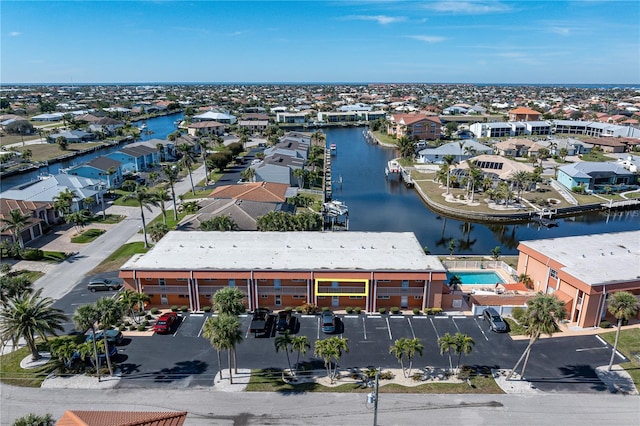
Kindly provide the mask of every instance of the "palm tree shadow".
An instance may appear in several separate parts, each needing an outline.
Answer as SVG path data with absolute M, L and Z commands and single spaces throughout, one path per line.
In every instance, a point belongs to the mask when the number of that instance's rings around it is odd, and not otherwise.
M 560 376 L 554 377 L 527 377 L 528 381 L 539 386 L 546 384 L 567 385 L 565 386 L 578 385 L 590 385 L 589 388 L 595 391 L 605 391 L 609 388 L 600 380 L 595 371 L 590 365 L 586 365 L 569 365 L 559 368 Z
M 190 376 L 203 374 L 207 370 L 208 364 L 202 361 L 196 360 L 194 361 L 185 361 L 176 363 L 174 367 L 163 369 L 157 372 L 154 381 L 158 383 L 169 383 L 184 379 Z

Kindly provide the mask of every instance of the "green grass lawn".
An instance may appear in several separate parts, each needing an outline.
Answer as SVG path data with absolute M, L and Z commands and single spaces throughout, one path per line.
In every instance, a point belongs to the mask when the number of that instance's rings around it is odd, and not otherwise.
M 510 335 L 519 336 L 526 335 L 526 329 L 517 322 L 514 320 L 510 318 L 503 317 L 504 321 L 508 323 L 509 327 L 509 333 Z
M 26 387 L 39 387 L 50 372 L 56 368 L 56 362 L 52 361 L 38 368 L 25 370 L 20 367 L 20 363 L 25 357 L 30 356 L 30 351 L 25 347 L 13 352 L 0 356 L 0 381 L 5 384 Z M 48 350 L 44 344 L 39 344 L 38 349 L 42 351 Z
M 177 224 L 188 214 L 183 211 L 178 213 L 176 221 L 174 218 L 174 210 L 172 209 L 166 211 L 167 219 L 167 225 L 170 230 L 176 229 Z M 163 222 L 163 218 L 162 213 L 155 218 L 151 222 L 147 223 L 147 227 L 152 224 L 155 223 Z M 141 232 L 143 231 L 138 231 Z
M 67 258 L 68 257 L 67 253 L 55 251 L 43 251 L 44 256 L 44 260 L 47 261 L 57 263 L 61 262 Z
M 617 349 L 627 357 L 631 361 L 629 362 L 620 364 L 631 376 L 636 387 L 640 387 L 640 329 L 634 327 L 633 329 L 621 330 L 620 337 Z M 610 344 L 614 345 L 616 331 L 610 331 L 612 332 L 600 333 L 600 336 Z
M 102 214 L 98 214 L 93 217 L 92 221 L 96 223 L 111 224 L 116 224 L 122 221 L 125 217 L 126 216 L 110 214 L 106 215 L 106 219 L 105 217 L 104 219 Z
M 72 243 L 78 243 L 82 244 L 91 242 L 106 232 L 106 230 L 93 228 L 85 231 L 81 234 L 75 237 L 72 237 L 71 240 Z
M 135 242 L 129 243 L 123 245 L 115 251 L 100 264 L 92 270 L 90 274 L 97 274 L 106 272 L 117 271 L 132 255 L 140 253 L 145 253 L 150 249 L 144 249 L 144 242 Z
M 246 390 L 258 392 L 323 392 L 350 393 L 354 392 L 369 393 L 372 389 L 357 383 L 351 383 L 333 387 L 328 387 L 315 383 L 303 383 L 295 385 L 283 382 L 280 369 L 260 369 L 252 371 L 252 375 Z M 428 393 L 451 394 L 473 393 L 486 394 L 498 394 L 503 392 L 491 377 L 475 376 L 471 378 L 471 386 L 466 383 L 427 383 L 413 387 L 403 386 L 391 383 L 385 383 L 385 379 L 380 381 L 379 393 Z

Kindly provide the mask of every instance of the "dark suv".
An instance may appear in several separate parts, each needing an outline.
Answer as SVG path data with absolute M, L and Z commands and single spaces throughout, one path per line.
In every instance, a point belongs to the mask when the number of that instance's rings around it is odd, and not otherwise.
M 506 323 L 494 308 L 488 308 L 483 311 L 483 319 L 489 323 L 489 327 L 491 331 L 498 332 L 507 332 L 507 325 Z
M 123 287 L 120 282 L 108 279 L 102 278 L 92 279 L 87 286 L 87 289 L 93 292 L 98 291 L 118 290 Z

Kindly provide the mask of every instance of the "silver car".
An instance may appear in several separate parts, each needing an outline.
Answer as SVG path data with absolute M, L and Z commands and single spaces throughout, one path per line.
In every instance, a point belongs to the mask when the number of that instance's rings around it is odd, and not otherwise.
M 507 332 L 507 324 L 494 308 L 488 308 L 483 311 L 483 316 L 484 320 L 488 322 L 490 330 L 497 332 Z

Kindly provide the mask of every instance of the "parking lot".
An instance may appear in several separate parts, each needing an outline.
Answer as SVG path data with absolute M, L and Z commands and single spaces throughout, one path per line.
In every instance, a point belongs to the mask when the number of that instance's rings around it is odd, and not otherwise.
M 488 366 L 492 368 L 512 368 L 527 344 L 528 340 L 512 340 L 508 334 L 491 332 L 481 317 L 462 316 L 362 315 L 338 315 L 335 335 L 349 339 L 349 352 L 343 355 L 339 363 L 341 368 L 376 366 L 398 368 L 398 362 L 388 349 L 398 338 L 418 338 L 425 347 L 423 357 L 416 356 L 414 366 L 448 367 L 448 357 L 440 355 L 437 340 L 446 333 L 454 334 L 458 331 L 474 338 L 475 345 L 471 354 L 462 357 L 461 364 Z M 192 386 L 211 386 L 218 367 L 217 355 L 207 340 L 201 337 L 204 323 L 213 314 L 181 314 L 180 319 L 169 334 L 128 338 L 119 349 L 119 358 L 124 374 L 121 387 L 153 386 L 185 387 Z M 596 377 L 594 367 L 608 364 L 611 348 L 595 336 L 582 336 L 546 339 L 542 339 L 535 344 L 530 358 L 526 376 L 539 389 L 546 391 L 592 392 L 605 390 L 604 386 Z M 240 316 L 244 340 L 236 349 L 239 368 L 287 368 L 286 355 L 275 352 L 275 321 L 271 321 L 268 332 L 255 334 L 249 331 L 251 315 Z M 319 316 L 295 314 L 293 330 L 296 335 L 307 335 L 312 347 L 300 361 L 312 361 L 314 342 L 329 336 L 322 332 Z M 222 353 L 222 369 L 227 368 L 226 353 Z

